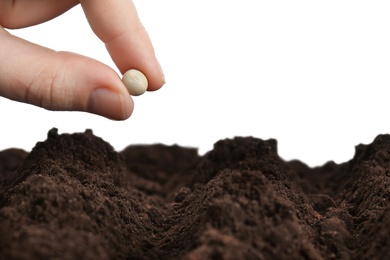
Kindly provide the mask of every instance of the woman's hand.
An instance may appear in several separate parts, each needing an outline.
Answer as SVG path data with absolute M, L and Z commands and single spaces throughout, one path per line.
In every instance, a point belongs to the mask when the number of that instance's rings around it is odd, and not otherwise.
M 120 78 L 114 70 L 100 62 L 83 56 L 67 52 L 57 52 L 21 39 L 10 34 L 2 28 L 21 28 L 41 23 L 60 15 L 80 3 L 92 29 L 105 44 L 107 49 L 113 60 L 122 74 L 131 69 L 137 69 L 143 72 L 149 81 L 148 91 L 158 90 L 165 82 L 162 70 L 155 56 L 153 47 L 147 33 L 139 20 L 136 10 L 131 0 L 106 0 L 102 1 L 90 0 L 63 0 L 59 1 L 45 0 L 0 0 L 0 95 L 10 99 L 35 105 L 51 110 L 71 110 L 84 111 L 100 115 L 114 120 L 123 120 L 129 117 L 133 110 L 133 102 Z

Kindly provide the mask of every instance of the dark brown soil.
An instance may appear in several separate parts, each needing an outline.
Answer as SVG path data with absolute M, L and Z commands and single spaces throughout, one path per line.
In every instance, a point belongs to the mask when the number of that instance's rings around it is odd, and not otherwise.
M 276 140 L 262 140 L 250 137 L 218 141 L 211 152 L 199 157 L 196 149 L 162 145 L 130 146 L 118 154 L 111 146 L 88 130 L 84 133 L 59 135 L 55 128 L 49 132 L 47 141 L 38 143 L 31 153 L 16 149 L 11 149 L 0 152 L 0 259 L 292 259 L 390 259 L 390 135 L 380 135 L 369 145 L 358 145 L 353 160 L 340 165 L 330 162 L 321 167 L 312 169 L 298 161 L 287 162 L 278 157 Z

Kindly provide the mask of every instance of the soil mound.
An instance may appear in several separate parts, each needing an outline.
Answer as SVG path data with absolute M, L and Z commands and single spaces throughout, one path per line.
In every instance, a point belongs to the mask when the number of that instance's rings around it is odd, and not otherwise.
M 358 145 L 353 159 L 340 165 L 330 162 L 321 167 L 311 168 L 298 161 L 286 162 L 278 156 L 276 140 L 262 140 L 251 137 L 240 137 L 219 141 L 214 145 L 214 149 L 203 156 L 199 156 L 196 149 L 166 145 L 130 146 L 118 153 L 107 143 L 88 130 L 83 133 L 59 135 L 56 129 L 51 129 L 46 141 L 38 143 L 30 153 L 17 149 L 10 149 L 0 152 L 0 259 L 388 259 L 390 252 L 390 135 L 380 135 L 369 145 Z

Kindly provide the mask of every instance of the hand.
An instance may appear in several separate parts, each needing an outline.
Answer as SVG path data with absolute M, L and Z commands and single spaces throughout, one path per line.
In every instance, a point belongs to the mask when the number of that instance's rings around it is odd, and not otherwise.
M 148 91 L 158 90 L 164 83 L 164 78 L 162 70 L 155 56 L 153 47 L 147 33 L 139 20 L 136 10 L 131 0 L 106 0 L 102 1 L 86 0 L 62 0 L 58 1 L 46 0 L 0 0 L 0 95 L 10 99 L 35 105 L 51 110 L 73 110 L 89 112 L 117 120 L 124 120 L 132 114 L 134 104 L 120 78 L 114 70 L 98 61 L 79 55 L 67 52 L 57 52 L 31 43 L 10 34 L 4 28 L 21 28 L 45 22 L 63 13 L 80 3 L 92 29 L 105 44 L 110 55 L 122 74 L 128 70 L 134 68 L 144 72 L 149 82 Z

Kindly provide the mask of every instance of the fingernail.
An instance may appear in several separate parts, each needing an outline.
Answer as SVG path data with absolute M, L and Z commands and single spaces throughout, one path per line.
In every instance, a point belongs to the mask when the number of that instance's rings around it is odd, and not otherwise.
M 110 119 L 118 120 L 122 120 L 128 118 L 132 112 L 129 110 L 129 106 L 126 106 L 125 101 L 121 96 L 121 95 L 115 92 L 105 88 L 100 88 L 95 90 L 90 94 L 88 106 L 88 112 L 100 115 L 106 117 Z M 122 108 L 125 107 L 125 109 Z

